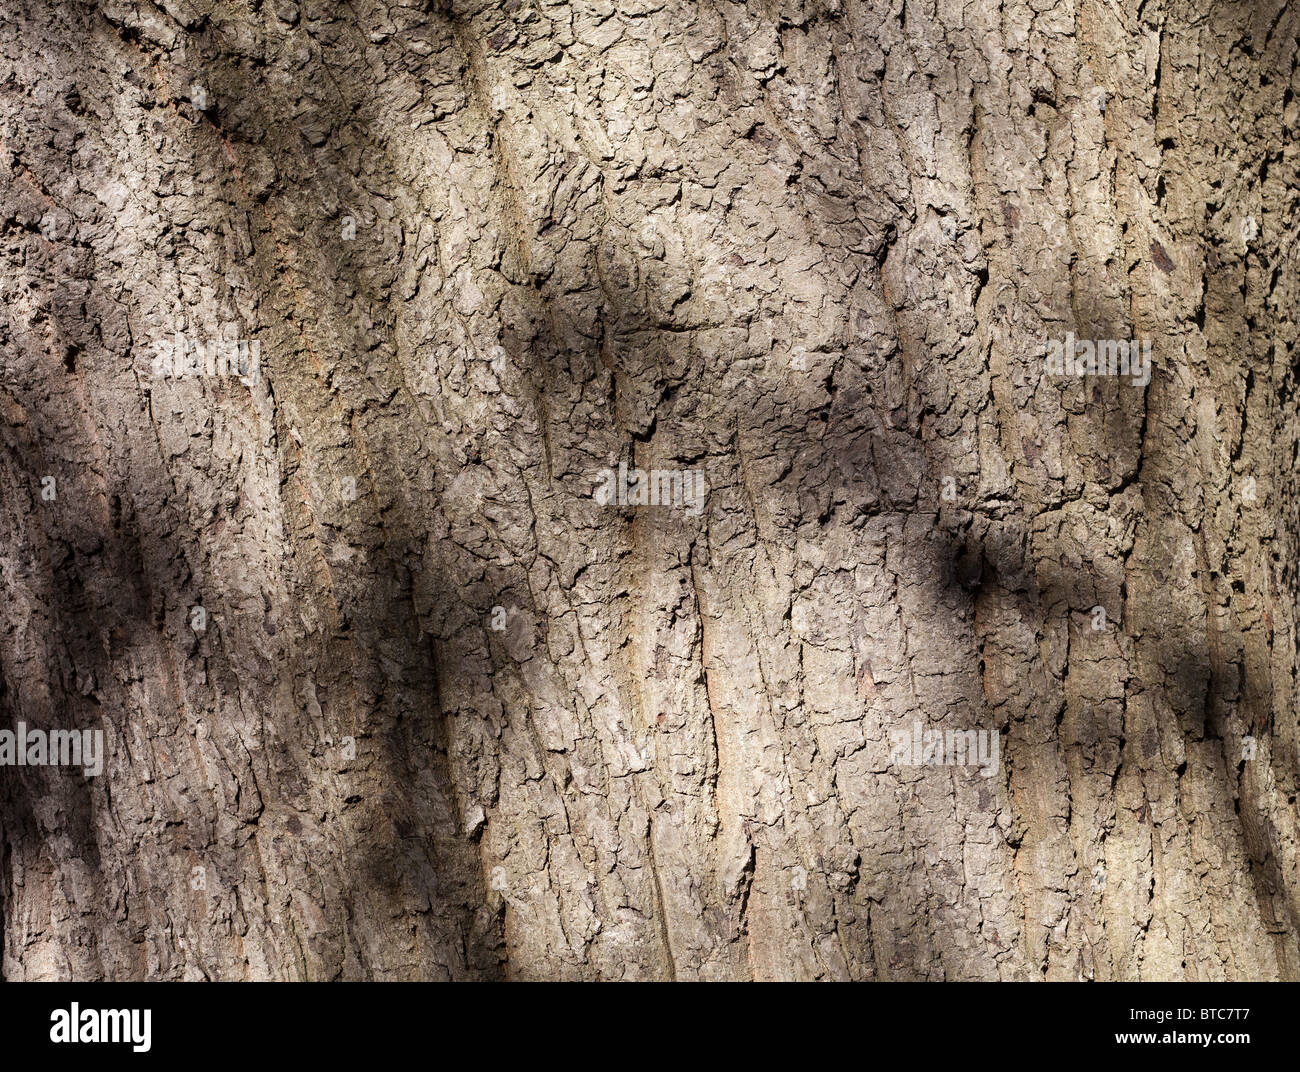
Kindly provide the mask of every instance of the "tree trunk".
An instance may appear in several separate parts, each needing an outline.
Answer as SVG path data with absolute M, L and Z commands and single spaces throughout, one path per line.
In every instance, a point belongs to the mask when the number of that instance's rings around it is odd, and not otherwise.
M 103 774 L 50 765 L 0 769 L 0 887 L 6 979 L 138 979 L 1267 979 L 1300 977 L 1297 487 L 1297 51 L 1300 9 L 1281 0 L 1000 0 L 479 0 L 328 3 L 323 0 L 9 0 L 0 28 L 0 432 L 0 727 L 103 729 Z M 1049 373 L 1051 342 L 1150 340 L 1151 378 Z M 977 766 L 924 743 L 952 730 L 985 748 Z

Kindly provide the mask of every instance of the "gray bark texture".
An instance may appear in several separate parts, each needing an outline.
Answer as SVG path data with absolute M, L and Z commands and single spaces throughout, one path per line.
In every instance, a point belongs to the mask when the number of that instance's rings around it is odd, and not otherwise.
M 344 0 L 0 0 L 0 726 L 102 728 L 107 757 L 100 777 L 53 765 L 0 768 L 2 974 L 8 979 L 1300 979 L 1298 636 L 1300 280 L 1296 269 L 1299 6 L 1280 0 Z M 1048 375 L 1045 346 L 1066 337 L 1153 341 L 1151 381 Z M 256 342 L 260 375 L 160 374 L 151 355 L 176 336 Z M 703 474 L 702 505 L 601 502 L 600 473 L 619 467 Z M 899 761 L 893 741 L 915 727 L 992 734 L 994 770 Z

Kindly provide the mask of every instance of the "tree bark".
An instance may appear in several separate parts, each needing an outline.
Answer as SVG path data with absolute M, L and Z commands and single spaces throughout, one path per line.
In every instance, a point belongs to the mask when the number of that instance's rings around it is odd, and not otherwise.
M 314 0 L 6 0 L 0 26 L 0 726 L 102 728 L 108 757 L 99 778 L 61 767 L 0 768 L 2 971 L 7 979 L 1300 979 L 1297 645 L 1297 67 L 1300 8 L 1280 0 L 963 0 L 481 0 L 325 3 Z M 1049 376 L 1044 349 L 1065 337 L 1152 341 L 1151 378 Z M 175 336 L 260 346 L 258 376 L 160 374 L 152 357 Z M 702 506 L 601 503 L 595 489 L 619 468 L 703 475 Z M 995 770 L 900 761 L 896 741 L 913 730 L 994 734 Z

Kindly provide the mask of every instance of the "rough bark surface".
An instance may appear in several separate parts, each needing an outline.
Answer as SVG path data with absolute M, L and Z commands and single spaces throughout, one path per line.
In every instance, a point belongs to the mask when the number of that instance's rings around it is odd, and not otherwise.
M 103 727 L 109 755 L 101 778 L 59 768 L 0 768 L 0 900 L 5 978 L 1254 979 L 1300 978 L 1297 389 L 1298 7 L 1281 0 L 747 0 L 529 0 L 384 3 L 275 0 L 2 0 L 0 16 L 0 725 Z M 1154 340 L 1151 383 L 1046 376 L 1043 341 L 1065 336 Z M 998 732 L 997 774 L 891 763 L 891 732 L 917 724 Z M 260 341 L 258 380 L 153 375 L 150 347 L 179 333 Z M 705 472 L 703 512 L 597 503 L 597 472 L 618 465 Z

